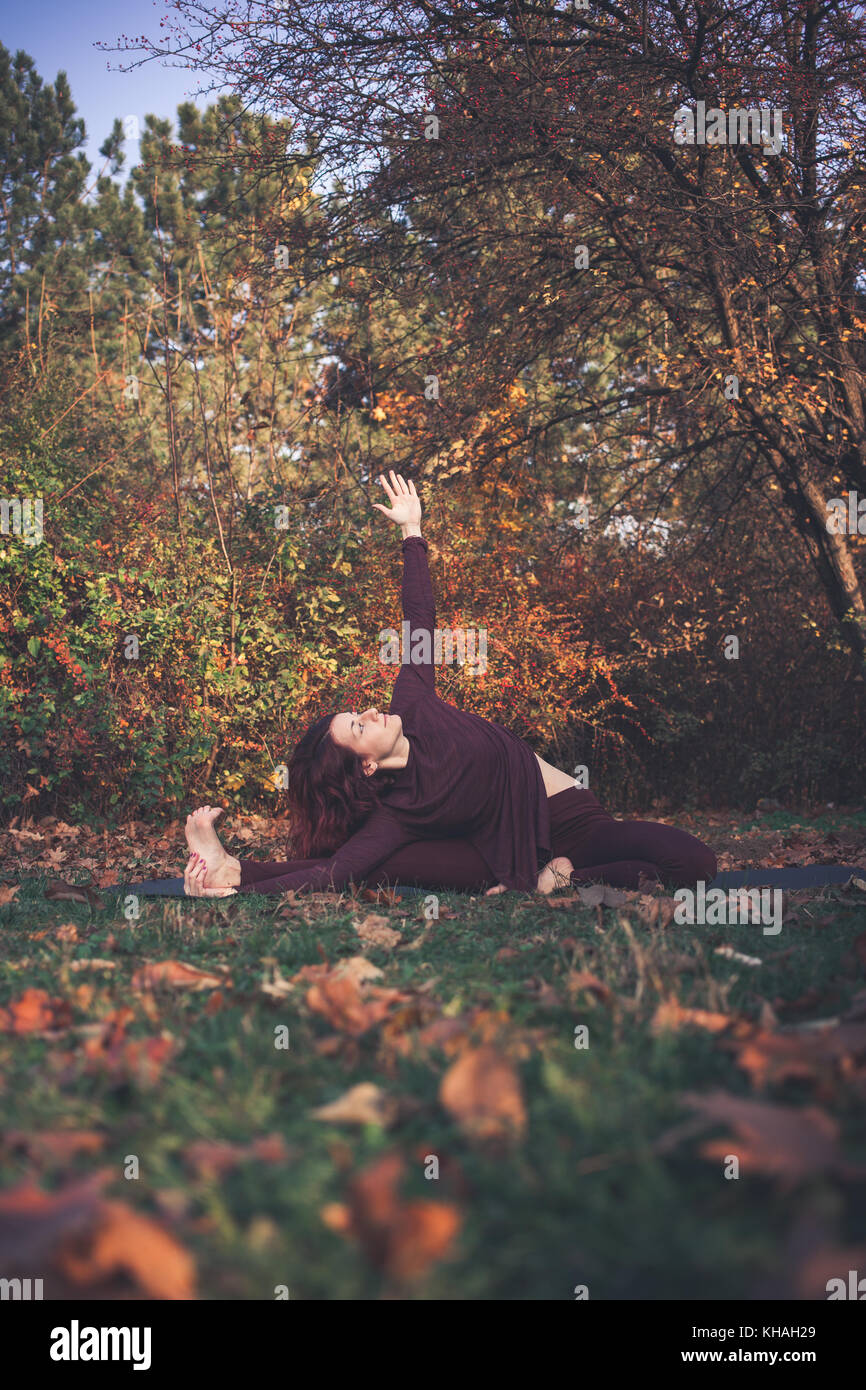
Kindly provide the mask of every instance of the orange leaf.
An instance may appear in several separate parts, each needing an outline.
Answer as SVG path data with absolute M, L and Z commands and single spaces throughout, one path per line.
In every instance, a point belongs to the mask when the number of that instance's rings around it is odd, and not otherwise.
M 70 1003 L 61 999 L 52 999 L 45 990 L 30 986 L 19 999 L 11 1002 L 7 1008 L 0 1008 L 0 1032 L 19 1034 L 51 1032 L 67 1028 L 73 1019 Z
M 683 1026 L 690 1025 L 703 1028 L 711 1032 L 719 1032 L 733 1024 L 734 1020 L 729 1016 L 715 1012 L 681 1006 L 677 1000 L 670 999 L 658 1005 L 649 1028 L 655 1037 L 665 1030 L 676 1031 Z
M 133 974 L 130 986 L 135 990 L 151 989 L 161 986 L 176 989 L 202 990 L 232 985 L 224 974 L 215 974 L 178 961 L 168 961 L 147 963 Z
M 85 1285 L 92 1284 L 121 1272 L 131 1276 L 145 1296 L 157 1299 L 188 1300 L 195 1298 L 194 1283 L 195 1266 L 191 1255 L 166 1231 L 151 1219 L 135 1211 L 124 1202 L 105 1201 L 100 1204 L 98 1220 L 86 1236 L 64 1240 L 57 1254 L 57 1263 L 64 1274 L 76 1284 Z
M 484 1139 L 522 1133 L 526 1124 L 526 1115 L 518 1076 L 512 1064 L 492 1045 L 484 1044 L 480 1047 L 466 1049 L 456 1060 L 442 1078 L 439 1091 L 440 1101 L 468 1136 Z

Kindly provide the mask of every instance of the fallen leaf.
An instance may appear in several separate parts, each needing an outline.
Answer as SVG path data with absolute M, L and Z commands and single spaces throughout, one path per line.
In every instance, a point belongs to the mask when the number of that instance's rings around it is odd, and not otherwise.
M 323 1222 L 339 1234 L 356 1240 L 369 1263 L 399 1283 L 414 1282 L 427 1273 L 431 1265 L 449 1253 L 461 1222 L 460 1212 L 453 1204 L 423 1200 L 402 1200 L 397 1189 L 404 1170 L 404 1161 L 397 1153 L 384 1155 L 350 1182 L 347 1203 L 329 1203 L 321 1212 Z
M 602 1003 L 609 1005 L 613 1003 L 615 997 L 611 989 L 590 972 L 569 970 L 565 983 L 568 994 L 574 994 L 584 990 L 594 994 Z
M 681 1027 L 689 1025 L 702 1028 L 713 1033 L 720 1032 L 732 1025 L 735 1021 L 731 1016 L 696 1008 L 683 1007 L 676 999 L 672 998 L 658 1005 L 650 1025 L 650 1030 L 654 1037 L 665 1031 L 678 1031 Z
M 361 923 L 355 923 L 355 928 L 362 941 L 369 946 L 380 946 L 388 948 L 392 947 L 402 940 L 402 934 L 391 927 L 386 917 L 370 913 Z
M 743 1043 L 731 1041 L 730 1046 L 737 1049 L 736 1063 L 746 1071 L 757 1088 L 762 1089 L 769 1083 L 782 1081 L 792 1077 L 810 1079 L 822 1073 L 828 1073 L 837 1063 L 850 1070 L 852 1061 L 866 1054 L 866 1023 L 851 1022 L 807 1032 L 780 1034 L 761 1029 Z
M 368 985 L 363 987 L 351 976 L 329 971 L 311 986 L 306 995 L 306 1004 L 314 1012 L 321 1014 L 333 1028 L 358 1036 L 385 1018 L 395 1003 L 407 1000 L 410 996 L 397 990 Z
M 202 990 L 230 986 L 232 981 L 224 975 L 203 970 L 180 961 L 171 960 L 167 961 L 148 963 L 133 973 L 130 987 L 134 990 L 143 990 L 164 987 L 179 989 Z
M 358 1083 L 332 1102 L 311 1111 L 312 1117 L 329 1123 L 376 1124 L 384 1126 L 388 1123 L 390 1109 L 384 1092 L 375 1083 Z
M 281 1164 L 287 1162 L 291 1156 L 281 1135 L 273 1134 L 253 1141 L 246 1145 L 226 1141 L 200 1140 L 186 1146 L 182 1153 L 184 1160 L 194 1173 L 207 1180 L 221 1177 L 244 1162 L 255 1160 Z
M 47 901 L 69 901 L 88 904 L 96 910 L 102 910 L 105 906 L 104 900 L 90 887 L 83 887 L 69 884 L 61 880 L 52 880 L 47 885 L 43 895 Z
M 593 885 L 588 887 L 576 888 L 576 895 L 584 906 L 591 907 L 600 906 L 604 901 L 606 888 L 602 885 Z
M 378 904 L 393 906 L 402 901 L 402 896 L 389 889 L 373 889 L 364 887 L 361 891 L 359 896 L 364 901 L 374 902 Z
M 522 1133 L 526 1124 L 526 1115 L 519 1079 L 513 1066 L 495 1047 L 485 1044 L 478 1048 L 467 1049 L 456 1060 L 442 1078 L 439 1090 L 440 1101 L 468 1136 L 481 1139 L 493 1138 Z
M 11 1001 L 7 1008 L 0 1008 L 0 1031 L 16 1034 L 32 1034 L 53 1036 L 57 1031 L 67 1029 L 72 1021 L 72 1011 L 68 1001 L 52 997 L 43 989 L 30 987 L 16 1000 Z
M 195 1266 L 192 1257 L 169 1233 L 150 1218 L 134 1210 L 123 1201 L 102 1201 L 92 1227 L 87 1233 L 64 1238 L 56 1253 L 56 1262 L 64 1275 L 77 1285 L 91 1285 L 121 1272 L 134 1280 L 145 1297 L 170 1300 L 190 1300 L 195 1298 L 194 1283 Z
M 96 1131 L 71 1130 L 40 1131 L 31 1133 L 15 1130 L 7 1131 L 0 1136 L 3 1145 L 11 1149 L 25 1150 L 35 1161 L 64 1162 L 80 1153 L 96 1153 L 104 1147 L 106 1136 Z
M 674 920 L 674 915 L 678 905 L 675 899 L 665 896 L 657 896 L 650 894 L 640 894 L 635 905 L 640 920 L 647 926 L 665 928 Z
M 761 1172 L 780 1178 L 785 1186 L 823 1172 L 837 1173 L 841 1176 L 859 1178 L 866 1176 L 866 1167 L 856 1167 L 845 1162 L 838 1150 L 839 1126 L 836 1120 L 817 1107 L 796 1108 L 743 1098 L 717 1091 L 705 1095 L 686 1093 L 680 1098 L 709 1121 L 731 1123 L 738 1136 L 706 1142 L 699 1151 L 705 1158 L 719 1160 L 730 1154 L 736 1154 L 746 1172 Z

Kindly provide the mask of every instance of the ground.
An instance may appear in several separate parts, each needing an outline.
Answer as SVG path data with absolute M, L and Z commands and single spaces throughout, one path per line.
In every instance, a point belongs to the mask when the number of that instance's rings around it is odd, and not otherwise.
M 669 900 L 635 895 L 477 898 L 440 894 L 436 920 L 420 898 L 327 897 L 142 900 L 137 918 L 112 894 L 44 897 L 52 881 L 83 883 L 180 873 L 183 860 L 182 818 L 161 834 L 138 823 L 103 834 L 50 821 L 15 823 L 1 838 L 6 889 L 0 884 L 0 1277 L 44 1276 L 46 1297 L 548 1299 L 826 1298 L 826 1282 L 866 1263 L 866 886 L 786 894 L 782 933 L 764 936 L 760 925 L 675 926 Z M 819 814 L 665 816 L 711 842 L 723 868 L 830 861 L 866 864 L 866 813 L 839 808 Z M 231 852 L 258 857 L 278 852 L 284 828 L 232 815 L 224 836 Z

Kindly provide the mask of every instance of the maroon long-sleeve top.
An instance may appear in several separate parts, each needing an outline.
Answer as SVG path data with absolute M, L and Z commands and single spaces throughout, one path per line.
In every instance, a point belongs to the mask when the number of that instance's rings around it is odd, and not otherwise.
M 404 618 L 410 624 L 410 641 L 403 647 L 403 663 L 393 689 L 389 712 L 399 714 L 410 748 L 407 764 L 380 794 L 380 805 L 357 832 L 323 865 L 241 885 L 238 891 L 275 892 L 288 890 L 342 888 L 363 878 L 399 848 L 415 839 L 464 837 L 475 846 L 497 881 L 520 891 L 534 891 L 540 866 L 550 858 L 550 825 L 547 798 L 540 766 L 529 744 L 499 724 L 457 708 L 436 695 L 434 656 L 435 606 L 427 559 L 428 543 L 421 537 L 407 537 L 402 541 L 403 561 L 402 601 Z M 415 640 L 420 631 L 427 631 L 428 639 Z

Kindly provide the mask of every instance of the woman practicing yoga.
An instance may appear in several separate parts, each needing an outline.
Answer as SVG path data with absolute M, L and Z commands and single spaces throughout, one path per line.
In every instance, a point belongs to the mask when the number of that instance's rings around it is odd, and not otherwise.
M 433 644 L 435 613 L 425 542 L 420 531 L 421 507 L 414 484 L 391 472 L 389 481 L 379 478 L 391 505 L 373 504 L 401 529 L 403 557 L 402 605 L 411 633 L 411 648 L 394 685 L 389 711 L 345 711 L 324 715 L 303 735 L 290 761 L 288 795 L 294 823 L 290 851 L 300 856 L 284 863 L 243 861 L 227 854 L 213 827 L 221 808 L 201 807 L 187 818 L 186 837 L 192 853 L 183 878 L 189 896 L 223 896 L 237 892 L 276 892 L 396 883 L 497 893 L 510 889 L 550 893 L 555 887 L 593 880 L 636 890 L 643 879 L 685 887 L 716 876 L 716 856 L 700 840 L 682 830 L 647 821 L 615 821 L 589 790 L 577 787 L 573 778 L 542 760 L 523 740 L 495 722 L 456 708 L 436 695 Z

